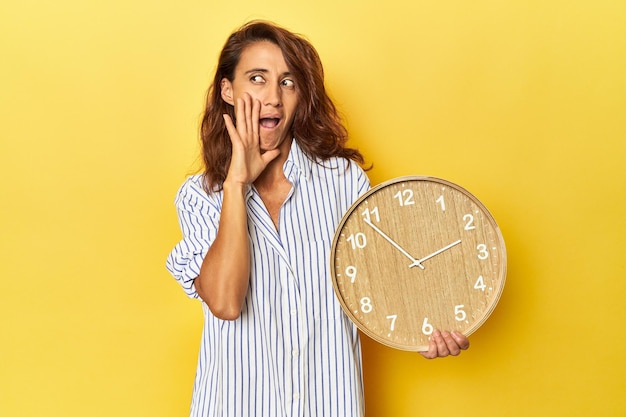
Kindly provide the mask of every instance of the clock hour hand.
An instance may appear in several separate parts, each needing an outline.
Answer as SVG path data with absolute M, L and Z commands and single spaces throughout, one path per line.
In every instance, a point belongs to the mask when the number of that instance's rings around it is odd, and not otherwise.
M 404 255 L 412 261 L 408 268 L 415 266 L 421 267 L 419 268 L 424 269 L 424 265 L 421 265 L 421 261 L 419 261 L 414 258 L 405 250 L 392 239 L 376 226 L 368 219 L 364 219 L 364 222 L 391 244 Z
M 421 266 L 421 263 L 445 251 L 460 243 L 461 243 L 461 239 L 460 239 L 456 241 L 420 259 L 416 261 L 418 265 L 422 267 L 423 269 L 423 266 Z

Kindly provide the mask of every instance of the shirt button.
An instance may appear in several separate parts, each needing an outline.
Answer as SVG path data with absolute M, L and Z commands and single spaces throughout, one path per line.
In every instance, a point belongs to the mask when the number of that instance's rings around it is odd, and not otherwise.
M 299 350 L 295 349 L 297 350 L 293 350 L 292 353 L 294 357 L 297 357 L 299 354 Z
M 292 310 L 291 311 L 291 315 L 293 316 L 297 315 L 297 311 L 298 310 L 294 309 Z
M 295 393 L 293 397 L 295 401 L 296 400 L 299 400 L 300 396 L 299 393 Z

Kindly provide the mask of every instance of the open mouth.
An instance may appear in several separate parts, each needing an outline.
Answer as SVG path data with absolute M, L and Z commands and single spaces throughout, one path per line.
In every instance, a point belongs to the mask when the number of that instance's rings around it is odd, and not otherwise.
M 261 118 L 259 121 L 260 126 L 264 127 L 265 128 L 275 128 L 279 123 L 280 122 L 280 118 Z

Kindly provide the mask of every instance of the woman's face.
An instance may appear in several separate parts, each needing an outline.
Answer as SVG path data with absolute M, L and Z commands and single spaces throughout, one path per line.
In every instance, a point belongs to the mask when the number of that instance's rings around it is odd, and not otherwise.
M 260 102 L 259 126 L 260 146 L 262 151 L 278 148 L 285 143 L 291 143 L 285 141 L 290 135 L 291 127 L 298 102 L 298 96 L 292 75 L 285 62 L 282 52 L 278 46 L 268 41 L 260 41 L 249 45 L 242 51 L 232 82 L 227 79 L 222 79 L 222 98 L 231 105 L 235 105 L 237 99 L 247 93 L 252 99 Z M 252 109 L 246 109 L 248 113 Z

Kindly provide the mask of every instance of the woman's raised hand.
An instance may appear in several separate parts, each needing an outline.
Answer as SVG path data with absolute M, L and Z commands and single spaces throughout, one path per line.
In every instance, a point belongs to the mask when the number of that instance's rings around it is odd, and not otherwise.
M 242 98 L 237 98 L 235 102 L 235 110 L 236 124 L 228 114 L 223 115 L 232 145 L 232 152 L 231 161 L 226 181 L 238 182 L 242 184 L 251 184 L 264 171 L 268 164 L 280 154 L 278 148 L 262 152 L 260 148 L 259 123 L 261 104 L 259 100 L 253 99 L 248 93 L 244 93 Z

